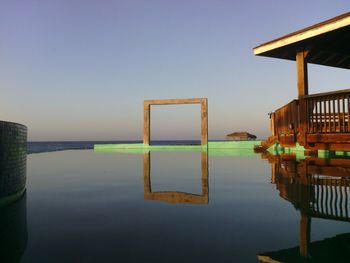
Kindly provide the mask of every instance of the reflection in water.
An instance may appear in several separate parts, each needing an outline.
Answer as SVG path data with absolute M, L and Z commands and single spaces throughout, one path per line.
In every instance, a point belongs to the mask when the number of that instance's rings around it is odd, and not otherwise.
M 208 153 L 203 151 L 201 157 L 202 184 L 202 195 L 198 195 L 194 194 L 175 191 L 166 191 L 152 192 L 151 187 L 151 152 L 144 153 L 144 198 L 147 200 L 157 200 L 170 203 L 181 204 L 185 203 L 192 204 L 208 204 L 209 200 L 208 175 Z
M 26 248 L 27 242 L 26 204 L 25 190 L 26 178 L 26 129 L 24 126 L 12 123 L 7 123 L 1 122 L 0 125 L 0 262 L 19 262 Z
M 0 207 L 0 262 L 20 262 L 21 259 L 25 251 L 27 244 L 27 233 L 26 210 L 26 193 L 20 199 L 12 203 L 2 207 Z
M 319 218 L 331 220 L 350 222 L 349 210 L 350 182 L 350 159 L 328 159 L 311 157 L 303 160 L 296 160 L 295 156 L 291 155 L 274 156 L 266 153 L 262 158 L 267 158 L 271 165 L 272 170 L 271 181 L 276 185 L 281 197 L 292 203 L 296 209 L 300 210 L 300 241 L 299 248 L 293 248 L 272 252 L 264 253 L 258 256 L 258 259 L 265 262 L 270 262 L 274 260 L 278 262 L 293 262 L 305 260 L 319 262 L 346 262 L 350 257 L 350 233 L 343 234 L 320 241 L 310 243 L 311 223 L 311 218 Z

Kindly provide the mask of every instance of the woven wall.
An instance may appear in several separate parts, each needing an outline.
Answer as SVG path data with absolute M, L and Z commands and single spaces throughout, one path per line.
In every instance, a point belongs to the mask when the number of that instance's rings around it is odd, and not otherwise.
M 2 198 L 16 193 L 24 189 L 26 181 L 26 167 L 27 133 L 27 127 L 23 125 L 15 123 L 9 122 L 0 121 L 0 198 Z

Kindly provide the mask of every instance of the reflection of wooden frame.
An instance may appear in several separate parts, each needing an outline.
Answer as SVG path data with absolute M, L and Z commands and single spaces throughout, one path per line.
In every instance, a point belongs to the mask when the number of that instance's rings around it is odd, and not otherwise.
M 202 176 L 202 195 L 199 195 L 188 193 L 173 191 L 168 191 L 152 192 L 151 187 L 151 181 L 150 177 L 151 171 L 151 163 L 150 152 L 144 154 L 144 198 L 148 200 L 157 200 L 171 203 L 184 204 L 182 203 L 195 204 L 208 204 L 209 200 L 208 177 L 208 152 L 202 152 L 201 164 Z
M 176 99 L 154 100 L 144 100 L 144 124 L 143 139 L 143 143 L 149 145 L 150 143 L 150 113 L 151 105 L 163 105 L 186 104 L 201 104 L 201 145 L 207 145 L 208 139 L 208 115 L 207 102 L 207 98 L 194 98 L 190 99 Z

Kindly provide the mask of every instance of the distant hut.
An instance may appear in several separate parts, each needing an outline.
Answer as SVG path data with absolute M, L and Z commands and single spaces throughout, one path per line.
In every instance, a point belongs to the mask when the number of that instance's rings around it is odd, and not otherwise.
M 243 140 L 255 140 L 257 137 L 254 135 L 247 132 L 236 132 L 226 135 L 226 139 L 229 140 L 234 140 L 238 141 Z

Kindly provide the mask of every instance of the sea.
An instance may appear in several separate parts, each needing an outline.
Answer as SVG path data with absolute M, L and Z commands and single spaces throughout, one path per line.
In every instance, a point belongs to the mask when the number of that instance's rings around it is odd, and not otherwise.
M 28 154 L 24 156 L 27 165 L 15 167 L 3 163 L 3 177 L 8 186 L 16 187 L 17 179 L 26 178 L 26 190 L 12 200 L 5 198 L 0 203 L 0 262 L 146 262 L 172 262 L 176 263 L 209 262 L 350 262 L 350 159 L 340 156 L 328 159 L 295 155 L 289 153 L 278 155 L 233 149 L 219 150 L 211 149 L 200 151 L 129 151 L 93 151 L 93 145 L 104 143 L 140 143 L 140 141 L 68 141 L 62 142 L 28 142 Z M 198 140 L 184 141 L 154 141 L 153 144 L 199 144 Z M 4 194 L 8 190 L 3 187 Z

